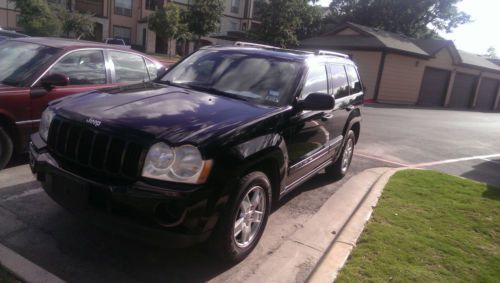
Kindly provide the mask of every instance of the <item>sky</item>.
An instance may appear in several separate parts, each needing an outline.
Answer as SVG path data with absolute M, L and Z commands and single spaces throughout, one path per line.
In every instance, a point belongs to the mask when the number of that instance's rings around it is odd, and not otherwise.
M 478 54 L 485 54 L 487 49 L 490 47 L 495 47 L 497 55 L 500 55 L 500 0 L 464 0 L 458 4 L 458 9 L 465 12 L 472 16 L 471 17 L 473 22 L 460 26 L 448 34 L 444 33 L 439 34 L 443 37 L 454 41 L 457 48 L 466 51 Z M 329 0 L 320 0 L 319 3 L 323 6 L 328 6 L 331 1 Z

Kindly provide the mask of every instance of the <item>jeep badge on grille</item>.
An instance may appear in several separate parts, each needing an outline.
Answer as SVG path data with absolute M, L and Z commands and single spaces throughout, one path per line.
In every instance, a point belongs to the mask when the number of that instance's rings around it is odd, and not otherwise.
M 99 127 L 100 126 L 102 122 L 98 120 L 92 118 L 88 118 L 86 121 L 86 123 L 90 124 L 96 127 Z

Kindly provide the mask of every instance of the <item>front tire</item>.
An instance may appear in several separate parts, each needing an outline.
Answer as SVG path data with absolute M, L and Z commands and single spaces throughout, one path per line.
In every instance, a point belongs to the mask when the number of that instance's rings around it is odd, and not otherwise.
M 342 179 L 347 173 L 351 163 L 354 151 L 356 140 L 355 133 L 351 130 L 347 133 L 340 155 L 336 161 L 325 169 L 326 173 L 332 176 L 337 180 Z
M 10 160 L 12 156 L 13 150 L 13 144 L 11 139 L 7 133 L 4 129 L 4 128 L 0 127 L 0 170 L 4 168 L 8 163 Z
M 256 171 L 245 175 L 238 183 L 237 192 L 228 204 L 227 210 L 223 214 L 209 242 L 209 248 L 212 253 L 227 262 L 236 263 L 247 257 L 257 245 L 264 231 L 271 209 L 271 186 L 268 178 L 264 173 Z

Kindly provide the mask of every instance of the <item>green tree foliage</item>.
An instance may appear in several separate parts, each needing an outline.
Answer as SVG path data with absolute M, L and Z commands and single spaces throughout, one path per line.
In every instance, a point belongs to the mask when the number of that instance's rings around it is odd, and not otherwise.
M 470 16 L 462 11 L 459 11 L 456 5 L 463 0 L 353 0 L 333 0 L 330 5 L 331 14 L 326 21 L 332 24 L 339 24 L 348 21 L 389 31 L 406 35 L 411 37 L 424 38 L 438 35 L 436 31 L 450 32 L 459 25 L 466 23 L 470 21 Z
M 488 48 L 485 55 L 487 58 L 494 59 L 498 59 L 497 53 L 496 52 L 496 48 L 495 48 L 492 46 Z
M 83 37 L 90 37 L 94 35 L 95 24 L 92 19 L 93 14 L 85 13 L 85 14 L 73 11 L 69 11 L 63 7 L 58 7 L 55 11 L 62 24 L 62 31 L 64 36 L 72 38 L 80 39 Z
M 175 4 L 170 2 L 164 6 L 160 7 L 153 13 L 149 16 L 148 21 L 148 28 L 156 33 L 157 36 L 163 41 L 167 41 L 167 53 L 170 54 L 170 40 L 176 38 L 179 34 L 180 31 L 185 32 L 183 27 L 181 27 L 181 15 L 179 7 Z
M 189 10 L 187 18 L 188 20 L 188 27 L 192 34 L 196 35 L 198 40 L 198 46 L 201 37 L 207 35 L 212 32 L 215 32 L 218 28 L 222 14 L 224 10 L 224 5 L 223 1 L 219 0 L 194 0 L 192 5 L 189 6 Z
M 320 29 L 322 16 L 323 12 L 319 6 L 311 6 L 307 0 L 272 0 L 268 1 L 259 1 L 255 3 L 258 14 L 258 19 L 262 22 L 254 35 L 259 40 L 264 42 L 282 47 L 297 44 L 299 39 L 314 35 Z
M 46 0 L 14 0 L 16 8 L 20 10 L 19 26 L 23 27 L 25 33 L 35 36 L 59 36 L 61 31 L 62 24 L 58 17 L 55 16 Z

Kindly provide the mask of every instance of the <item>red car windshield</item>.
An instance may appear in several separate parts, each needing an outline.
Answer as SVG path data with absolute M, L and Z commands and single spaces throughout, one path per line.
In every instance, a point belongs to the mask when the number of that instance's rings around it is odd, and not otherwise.
M 22 85 L 27 80 L 31 78 L 39 69 L 42 66 L 52 58 L 57 53 L 58 49 L 56 48 L 30 43 L 7 40 L 0 43 L 0 83 L 7 85 L 16 86 Z

